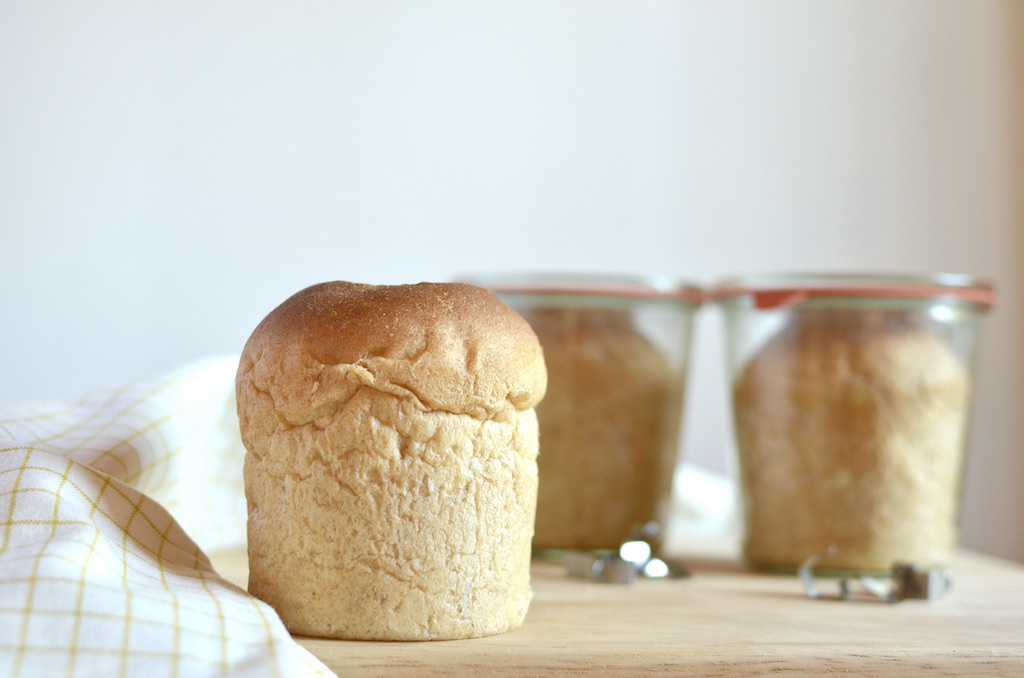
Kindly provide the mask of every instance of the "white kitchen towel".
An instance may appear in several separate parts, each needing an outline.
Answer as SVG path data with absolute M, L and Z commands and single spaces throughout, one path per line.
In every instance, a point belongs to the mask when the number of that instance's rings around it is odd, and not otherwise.
M 74 403 L 44 402 L 0 413 L 0 675 L 21 676 L 328 676 L 334 674 L 292 639 L 272 608 L 217 575 L 204 551 L 238 547 L 245 543 L 245 509 L 241 475 L 243 451 L 238 435 L 233 380 L 237 357 L 225 357 L 187 366 L 162 377 L 89 394 Z

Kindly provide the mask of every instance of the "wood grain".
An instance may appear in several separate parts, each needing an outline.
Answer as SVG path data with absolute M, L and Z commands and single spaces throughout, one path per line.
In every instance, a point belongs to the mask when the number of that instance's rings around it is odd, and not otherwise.
M 704 676 L 853 675 L 876 676 L 1024 676 L 1024 566 L 972 553 L 960 553 L 952 566 L 954 586 L 940 601 L 868 602 L 807 599 L 796 577 L 755 573 L 728 562 L 693 562 L 694 577 L 682 581 L 646 580 L 627 587 L 567 579 L 559 566 L 548 563 L 533 564 L 534 600 L 524 626 L 499 636 L 472 640 L 416 643 L 361 642 L 298 638 L 299 642 L 342 676 Z M 221 574 L 244 586 L 247 572 L 244 553 L 216 554 L 214 562 Z M 826 593 L 834 582 L 818 581 Z

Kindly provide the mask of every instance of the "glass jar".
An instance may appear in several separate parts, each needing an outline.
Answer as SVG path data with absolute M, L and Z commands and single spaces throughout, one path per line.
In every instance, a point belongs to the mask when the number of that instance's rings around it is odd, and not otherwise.
M 548 373 L 548 392 L 537 409 L 540 430 L 539 483 L 534 550 L 614 548 L 651 520 L 663 525 L 667 518 L 678 451 L 693 316 L 704 298 L 700 289 L 668 278 L 555 274 L 477 276 L 466 281 L 489 288 L 531 323 L 543 347 Z
M 961 274 L 926 277 L 835 274 L 756 277 L 726 281 L 709 292 L 724 314 L 735 438 L 744 510 L 744 552 L 751 565 L 791 571 L 811 556 L 819 556 L 822 572 L 888 572 L 895 562 L 929 565 L 946 561 L 957 546 L 962 473 L 973 392 L 979 323 L 995 299 L 991 285 Z

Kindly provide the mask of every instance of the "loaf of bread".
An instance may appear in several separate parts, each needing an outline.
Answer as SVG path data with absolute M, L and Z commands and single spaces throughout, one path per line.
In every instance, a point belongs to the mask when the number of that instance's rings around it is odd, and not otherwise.
M 547 379 L 541 346 L 527 322 L 488 291 L 470 285 L 433 283 L 379 287 L 336 281 L 313 286 L 291 297 L 264 318 L 246 343 L 236 378 L 241 434 L 247 450 L 243 471 L 248 508 L 249 591 L 274 607 L 292 634 L 324 637 L 375 640 L 461 639 L 496 634 L 521 625 L 531 598 L 529 571 L 537 492 L 538 427 L 534 408 L 544 395 Z
M 543 450 L 538 460 L 540 479 L 534 549 L 615 549 L 639 527 L 653 520 L 665 521 L 666 499 L 670 494 L 681 405 L 680 373 L 674 372 L 667 357 L 640 331 L 630 313 L 619 308 L 541 308 L 522 311 L 543 345 L 549 377 L 547 395 L 537 411 Z
M 957 545 L 960 484 L 971 393 L 968 369 L 940 339 L 917 326 L 903 311 L 804 310 L 755 354 L 740 375 L 733 392 L 746 512 L 745 554 L 755 564 L 771 568 L 794 569 L 810 556 L 823 554 L 832 545 L 836 551 L 819 562 L 823 569 L 888 572 L 895 561 L 929 565 L 946 561 Z

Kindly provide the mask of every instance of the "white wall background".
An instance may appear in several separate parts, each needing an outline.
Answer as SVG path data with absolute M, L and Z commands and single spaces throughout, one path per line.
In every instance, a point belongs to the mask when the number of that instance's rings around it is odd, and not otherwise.
M 237 352 L 261 316 L 298 288 L 329 278 L 384 283 L 444 280 L 468 271 L 571 270 L 674 274 L 703 284 L 741 272 L 838 269 L 971 272 L 994 280 L 1002 296 L 986 327 L 964 508 L 964 543 L 975 549 L 1024 560 L 1024 5 L 1010 0 L 729 0 L 529 2 L 56 2 L 0 4 L 0 406 L 118 383 L 216 353 Z M 715 471 L 725 468 L 730 444 L 717 313 L 701 314 L 684 454 Z

